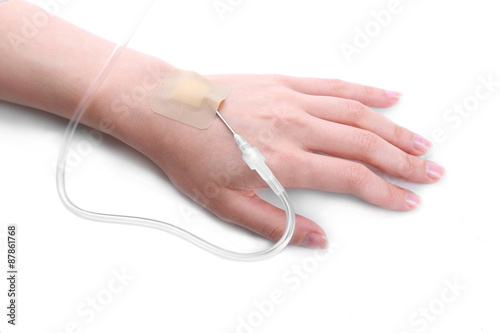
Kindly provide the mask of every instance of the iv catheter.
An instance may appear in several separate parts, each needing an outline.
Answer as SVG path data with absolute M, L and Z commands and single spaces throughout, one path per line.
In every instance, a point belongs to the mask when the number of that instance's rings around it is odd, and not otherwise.
M 295 226 L 295 214 L 285 190 L 265 163 L 265 158 L 257 148 L 252 146 L 240 135 L 235 132 L 218 111 L 217 115 L 233 134 L 235 142 L 243 155 L 243 159 L 251 169 L 255 170 L 281 200 L 287 217 L 285 230 L 280 240 L 267 250 L 251 253 L 240 253 L 228 250 L 208 242 L 197 236 L 181 228 L 165 222 L 147 218 L 130 216 L 105 214 L 90 211 L 80 208 L 71 201 L 66 191 L 65 180 L 66 162 L 70 144 L 80 120 L 100 87 L 126 47 L 155 0 L 149 0 L 139 15 L 137 20 L 123 40 L 117 44 L 110 57 L 82 99 L 75 111 L 69 123 L 64 136 L 64 140 L 59 157 L 56 177 L 58 193 L 64 205 L 77 216 L 91 220 L 103 222 L 147 227 L 165 231 L 180 237 L 202 248 L 223 258 L 245 261 L 250 261 L 266 259 L 278 253 L 286 247 L 292 238 Z

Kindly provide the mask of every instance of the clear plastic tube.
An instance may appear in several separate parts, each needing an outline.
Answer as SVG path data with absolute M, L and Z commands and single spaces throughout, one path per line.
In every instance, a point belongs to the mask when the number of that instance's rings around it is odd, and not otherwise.
M 287 216 L 285 230 L 280 240 L 268 249 L 253 253 L 241 253 L 228 250 L 211 243 L 179 227 L 165 222 L 147 218 L 130 216 L 105 214 L 86 210 L 75 205 L 68 196 L 65 185 L 66 173 L 66 162 L 70 144 L 79 123 L 82 117 L 96 93 L 115 64 L 152 5 L 155 0 L 149 0 L 126 36 L 115 48 L 110 57 L 89 89 L 81 100 L 70 121 L 64 135 L 63 144 L 59 155 L 56 179 L 59 196 L 66 207 L 75 214 L 80 217 L 95 221 L 147 227 L 165 231 L 184 239 L 203 249 L 221 257 L 234 260 L 251 261 L 266 259 L 278 253 L 286 247 L 292 238 L 295 226 L 295 215 L 286 192 L 266 166 L 261 154 L 255 147 L 251 147 L 247 142 L 243 150 L 238 141 L 245 140 L 235 134 L 235 138 L 245 157 L 245 149 L 249 149 L 249 152 L 261 159 L 255 159 L 256 168 L 251 168 L 257 170 L 262 177 L 262 170 L 265 170 L 265 179 L 282 202 Z

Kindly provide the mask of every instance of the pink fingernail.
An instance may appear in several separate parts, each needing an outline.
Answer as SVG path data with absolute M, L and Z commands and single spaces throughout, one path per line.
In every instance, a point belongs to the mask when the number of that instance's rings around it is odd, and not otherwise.
M 327 248 L 328 244 L 328 240 L 327 240 L 326 236 L 313 232 L 308 232 L 304 237 L 301 244 L 302 246 L 315 249 L 323 249 Z
M 409 208 L 413 209 L 417 207 L 420 203 L 420 197 L 414 193 L 408 191 L 406 195 L 406 202 Z
M 414 138 L 414 145 L 415 149 L 420 150 L 426 152 L 430 149 L 431 149 L 433 145 L 432 142 L 419 135 L 415 135 Z
M 385 91 L 388 98 L 389 97 L 391 99 L 400 99 L 403 94 L 399 92 L 387 90 Z
M 445 173 L 445 169 L 441 166 L 437 164 L 432 162 L 428 162 L 427 164 L 426 171 L 429 178 L 433 180 L 437 180 L 441 178 Z

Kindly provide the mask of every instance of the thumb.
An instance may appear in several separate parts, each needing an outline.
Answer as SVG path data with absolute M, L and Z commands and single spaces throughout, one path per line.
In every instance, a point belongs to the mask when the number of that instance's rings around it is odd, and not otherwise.
M 223 220 L 239 225 L 252 231 L 275 242 L 279 240 L 283 234 L 286 226 L 286 213 L 282 210 L 272 205 L 258 197 L 254 191 L 243 191 L 231 190 L 226 192 L 226 197 L 222 200 L 223 204 L 220 208 L 218 214 Z M 294 233 L 289 244 L 299 245 L 311 248 L 327 248 L 328 242 L 325 233 L 321 227 L 314 222 L 300 215 L 296 215 L 296 223 Z

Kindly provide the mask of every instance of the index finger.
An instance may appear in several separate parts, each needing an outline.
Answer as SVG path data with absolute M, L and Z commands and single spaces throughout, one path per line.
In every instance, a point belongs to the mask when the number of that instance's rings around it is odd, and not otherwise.
M 385 108 L 395 105 L 399 100 L 402 95 L 401 93 L 365 85 L 358 84 L 336 79 L 303 78 L 291 77 L 286 76 L 285 81 L 290 88 L 298 92 L 309 95 L 338 97 L 358 101 L 367 106 Z

